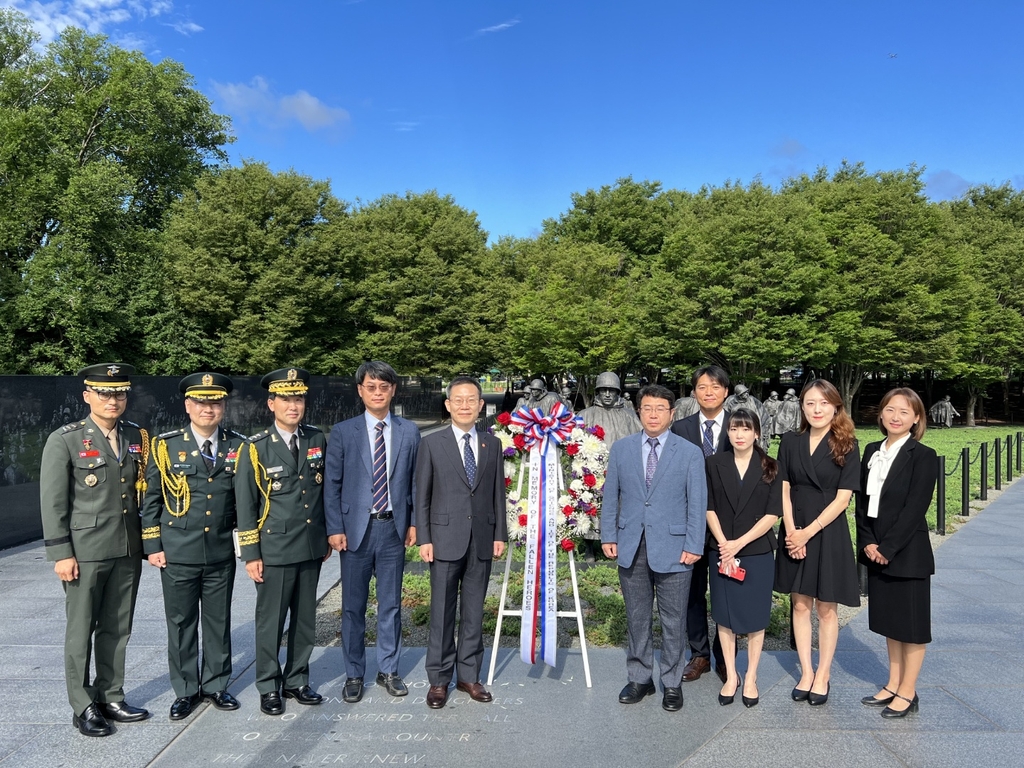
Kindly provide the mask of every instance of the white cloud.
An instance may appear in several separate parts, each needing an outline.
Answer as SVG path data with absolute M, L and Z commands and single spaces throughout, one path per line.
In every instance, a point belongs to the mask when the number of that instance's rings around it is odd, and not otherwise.
M 179 21 L 166 24 L 177 32 L 185 36 L 204 31 L 203 27 L 191 21 Z
M 518 18 L 515 18 L 498 24 L 476 30 L 475 36 L 480 36 L 504 31 L 511 28 L 521 22 Z
M 316 97 L 301 89 L 292 94 L 280 95 L 274 92 L 265 78 L 257 76 L 249 83 L 213 83 L 218 108 L 241 120 L 250 120 L 271 128 L 277 128 L 293 121 L 297 122 L 310 132 L 319 130 L 344 127 L 350 120 L 349 112 L 341 108 L 328 106 Z
M 31 21 L 43 44 L 53 41 L 66 27 L 73 26 L 81 28 L 92 34 L 107 33 L 110 28 L 127 22 L 134 18 L 143 19 L 168 13 L 174 5 L 168 0 L 151 0 L 147 2 L 140 0 L 54 0 L 47 2 L 40 0 L 10 0 L 10 7 L 26 15 Z
M 420 123 L 415 121 L 399 121 L 391 123 L 397 132 L 409 132 L 413 131 L 418 127 Z

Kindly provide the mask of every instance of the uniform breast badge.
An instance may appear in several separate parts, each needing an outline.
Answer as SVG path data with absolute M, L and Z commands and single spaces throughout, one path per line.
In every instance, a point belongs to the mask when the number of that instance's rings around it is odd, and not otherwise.
M 89 487 L 94 487 L 98 482 L 98 477 L 94 474 L 90 472 L 84 479 L 85 484 Z
M 315 476 L 315 482 L 318 484 L 322 484 L 323 480 L 323 478 L 322 474 L 318 472 Z
M 274 491 L 280 491 L 282 488 L 282 483 L 279 481 L 275 480 L 271 485 L 271 489 Z

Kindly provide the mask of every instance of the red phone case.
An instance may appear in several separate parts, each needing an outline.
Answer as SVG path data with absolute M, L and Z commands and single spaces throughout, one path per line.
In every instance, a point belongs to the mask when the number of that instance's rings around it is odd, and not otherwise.
M 719 573 L 740 582 L 744 581 L 746 573 L 745 569 L 741 567 L 738 567 L 731 572 L 733 573 L 726 573 L 726 572 L 721 564 L 719 567 Z

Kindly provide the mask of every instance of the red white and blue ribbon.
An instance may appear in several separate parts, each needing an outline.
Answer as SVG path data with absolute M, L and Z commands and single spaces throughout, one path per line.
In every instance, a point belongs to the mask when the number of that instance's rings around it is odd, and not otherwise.
M 567 441 L 575 428 L 582 428 L 584 422 L 561 403 L 557 403 L 549 416 L 539 409 L 520 408 L 511 417 L 511 424 L 522 428 L 529 457 L 529 479 L 526 514 L 527 518 L 526 553 L 520 645 L 521 657 L 525 663 L 534 664 L 537 658 L 537 629 L 539 625 L 543 661 L 550 666 L 556 666 L 557 630 L 557 572 L 556 549 L 559 542 L 557 532 L 558 495 L 562 482 L 557 445 Z

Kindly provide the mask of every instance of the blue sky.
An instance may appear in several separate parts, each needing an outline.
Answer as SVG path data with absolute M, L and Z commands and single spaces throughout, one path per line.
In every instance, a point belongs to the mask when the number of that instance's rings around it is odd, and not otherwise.
M 972 183 L 1011 183 L 1024 188 L 1024 50 L 1018 35 L 1024 24 L 1024 2 L 876 2 L 621 2 L 360 0 L 267 0 L 182 2 L 165 0 L 15 0 L 7 3 L 30 16 L 46 41 L 70 22 L 142 51 L 154 61 L 166 57 L 181 61 L 219 112 L 230 115 L 236 140 L 229 150 L 234 164 L 250 158 L 331 181 L 334 194 L 350 203 L 390 193 L 436 189 L 476 213 L 493 240 L 503 235 L 529 236 L 571 206 L 570 195 L 630 176 L 685 190 L 759 178 L 773 185 L 792 175 L 848 160 L 864 162 L 869 170 L 926 166 L 927 193 L 936 200 L 956 196 Z

